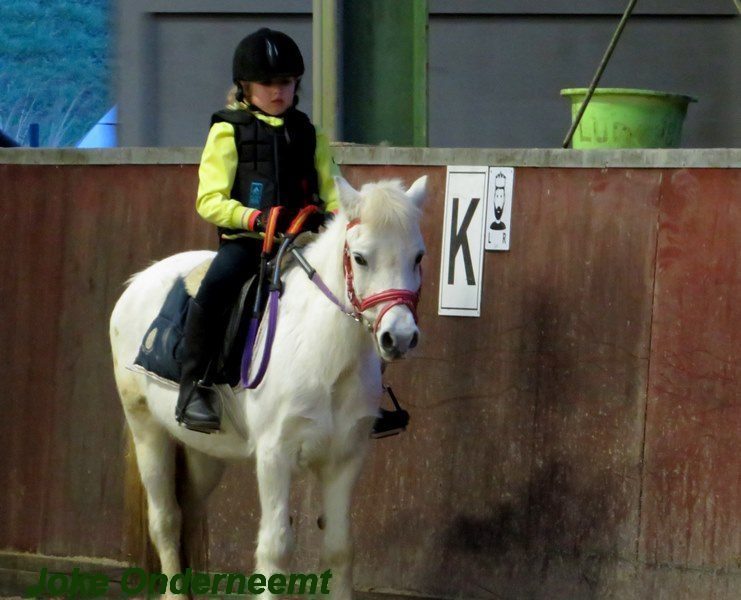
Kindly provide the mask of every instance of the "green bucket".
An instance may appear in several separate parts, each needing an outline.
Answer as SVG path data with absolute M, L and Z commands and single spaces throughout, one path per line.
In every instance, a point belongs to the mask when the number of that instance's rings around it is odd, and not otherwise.
M 572 147 L 578 149 L 601 148 L 676 148 L 680 146 L 682 127 L 689 103 L 698 101 L 690 96 L 648 90 L 613 88 L 597 88 L 591 99 L 572 139 Z M 570 88 L 561 90 L 561 95 L 568 97 L 571 101 L 572 124 L 588 91 L 588 88 Z

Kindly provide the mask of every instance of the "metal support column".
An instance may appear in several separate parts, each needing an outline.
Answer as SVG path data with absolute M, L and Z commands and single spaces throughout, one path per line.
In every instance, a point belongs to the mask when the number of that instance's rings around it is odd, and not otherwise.
M 373 144 L 386 143 L 397 146 L 425 146 L 427 142 L 427 54 L 428 8 L 427 0 L 343 0 L 341 11 L 342 42 L 341 99 L 343 108 L 342 137 L 344 141 Z
M 328 136 L 330 140 L 338 140 L 341 136 L 338 128 L 341 123 L 341 107 L 338 95 L 338 65 L 340 61 L 340 50 L 337 19 L 338 11 L 337 0 L 313 0 L 313 16 L 312 27 L 313 49 L 313 77 L 312 81 L 313 93 L 313 120 Z

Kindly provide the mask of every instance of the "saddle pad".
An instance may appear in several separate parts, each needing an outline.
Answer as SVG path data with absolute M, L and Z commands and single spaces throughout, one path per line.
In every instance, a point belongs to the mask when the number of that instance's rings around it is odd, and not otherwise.
M 182 344 L 183 332 L 190 298 L 183 278 L 178 278 L 168 294 L 160 311 L 146 332 L 134 363 L 145 370 L 171 382 L 179 382 L 181 376 L 182 362 Z
M 159 313 L 146 332 L 133 366 L 134 370 L 142 371 L 161 381 L 179 384 L 182 371 L 183 338 L 190 298 L 196 292 L 208 264 L 207 262 L 204 269 L 197 267 L 198 273 L 190 273 L 185 279 L 178 278 L 169 292 Z M 253 277 L 244 286 L 236 304 L 233 309 L 225 333 L 223 346 L 218 348 L 219 354 L 216 358 L 216 368 L 212 370 L 212 382 L 216 384 L 225 383 L 235 387 L 239 382 L 241 358 L 247 335 L 250 311 L 244 308 L 251 306 L 254 298 Z

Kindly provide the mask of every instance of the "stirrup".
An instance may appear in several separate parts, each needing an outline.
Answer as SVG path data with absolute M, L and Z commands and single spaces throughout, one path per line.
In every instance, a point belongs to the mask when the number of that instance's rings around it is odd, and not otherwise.
M 379 439 L 399 434 L 403 431 L 405 431 L 410 419 L 409 413 L 401 407 L 390 386 L 384 385 L 383 387 L 390 397 L 396 410 L 390 411 L 381 408 L 381 413 L 380 417 L 376 419 L 370 437 L 374 439 Z

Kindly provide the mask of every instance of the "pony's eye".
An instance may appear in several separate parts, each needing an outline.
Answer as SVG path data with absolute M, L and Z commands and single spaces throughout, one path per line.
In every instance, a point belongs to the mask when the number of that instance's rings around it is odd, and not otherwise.
M 365 258 L 360 254 L 359 253 L 355 253 L 354 252 L 353 257 L 356 263 L 357 264 L 361 266 L 367 266 L 367 262 Z
M 421 262 L 424 255 L 425 254 L 421 252 L 416 256 L 415 261 L 415 265 L 419 265 Z

